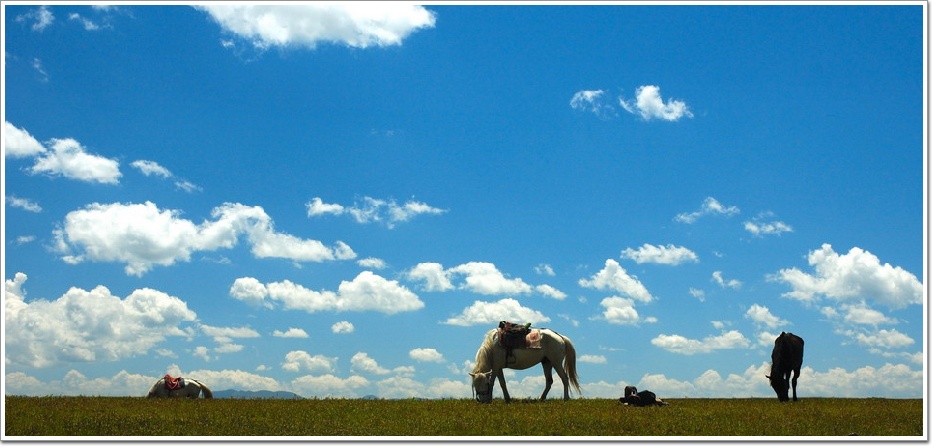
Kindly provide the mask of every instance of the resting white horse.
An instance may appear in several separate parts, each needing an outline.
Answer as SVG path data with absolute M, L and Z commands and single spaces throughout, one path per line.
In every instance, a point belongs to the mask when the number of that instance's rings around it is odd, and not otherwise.
M 523 370 L 540 363 L 543 368 L 546 384 L 540 399 L 545 400 L 553 382 L 552 370 L 555 369 L 563 384 L 564 400 L 569 400 L 570 383 L 574 387 L 577 393 L 581 393 L 576 368 L 576 351 L 570 339 L 552 330 L 544 328 L 540 329 L 541 339 L 541 348 L 514 348 L 511 352 L 511 356 L 506 356 L 508 352 L 498 341 L 498 329 L 493 329 L 488 332 L 476 355 L 476 364 L 471 375 L 476 402 L 491 403 L 494 380 L 498 378 L 506 404 L 511 399 L 506 386 L 503 370 L 505 368 Z
M 194 399 L 198 398 L 203 391 L 204 398 L 208 399 L 213 398 L 212 391 L 205 385 L 196 380 L 189 378 L 178 378 L 184 380 L 184 385 L 175 389 L 169 389 L 166 385 L 165 378 L 161 378 L 154 384 L 147 394 L 147 398 L 173 398 L 177 397 Z

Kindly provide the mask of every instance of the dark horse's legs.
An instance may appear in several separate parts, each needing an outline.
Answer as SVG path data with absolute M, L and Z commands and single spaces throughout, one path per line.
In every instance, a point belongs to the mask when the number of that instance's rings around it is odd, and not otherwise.
M 540 397 L 540 400 L 545 400 L 551 388 L 553 382 L 552 371 L 553 367 L 549 360 L 545 357 L 541 362 L 544 373 L 545 379 L 545 387 Z
M 797 368 L 793 370 L 793 375 L 791 383 L 792 385 L 793 397 L 793 401 L 798 401 L 796 387 L 797 389 L 797 382 L 800 372 L 800 368 Z

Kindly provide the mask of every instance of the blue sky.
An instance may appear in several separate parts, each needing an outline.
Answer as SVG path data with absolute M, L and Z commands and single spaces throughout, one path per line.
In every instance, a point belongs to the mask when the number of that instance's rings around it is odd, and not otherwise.
M 626 384 L 652 390 L 661 397 L 775 397 L 766 380 L 773 340 L 783 330 L 807 340 L 799 396 L 921 398 L 925 393 L 925 4 L 671 6 L 666 4 L 577 6 L 412 5 L 403 3 L 93 7 L 4 3 L 3 115 L 4 394 L 47 395 L 141 395 L 166 372 L 200 379 L 213 389 L 286 390 L 308 397 L 471 398 L 467 376 L 484 333 L 503 319 L 554 329 L 573 340 L 584 397 L 618 398 Z M 512 397 L 537 397 L 544 383 L 537 367 L 506 375 Z

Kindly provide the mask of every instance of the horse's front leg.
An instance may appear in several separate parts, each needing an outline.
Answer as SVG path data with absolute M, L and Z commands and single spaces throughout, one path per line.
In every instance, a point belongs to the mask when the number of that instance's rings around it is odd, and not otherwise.
M 498 380 L 503 393 L 503 396 L 505 403 L 510 403 L 511 398 L 510 398 L 505 381 L 503 369 L 499 369 L 496 374 L 496 377 Z
M 553 382 L 552 371 L 552 366 L 549 361 L 544 360 L 546 361 L 542 361 L 542 365 L 544 373 L 545 379 L 545 387 L 540 397 L 540 400 L 545 400 L 551 388 Z
M 797 396 L 797 382 L 800 371 L 795 369 L 792 379 L 793 402 L 794 401 L 798 401 Z

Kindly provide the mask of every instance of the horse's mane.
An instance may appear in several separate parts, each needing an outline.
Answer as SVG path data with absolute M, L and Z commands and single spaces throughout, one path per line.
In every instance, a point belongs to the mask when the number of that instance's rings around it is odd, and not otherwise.
M 473 370 L 473 373 L 482 373 L 492 369 L 492 352 L 495 344 L 493 335 L 497 330 L 492 328 L 486 335 L 476 354 L 476 363 Z

